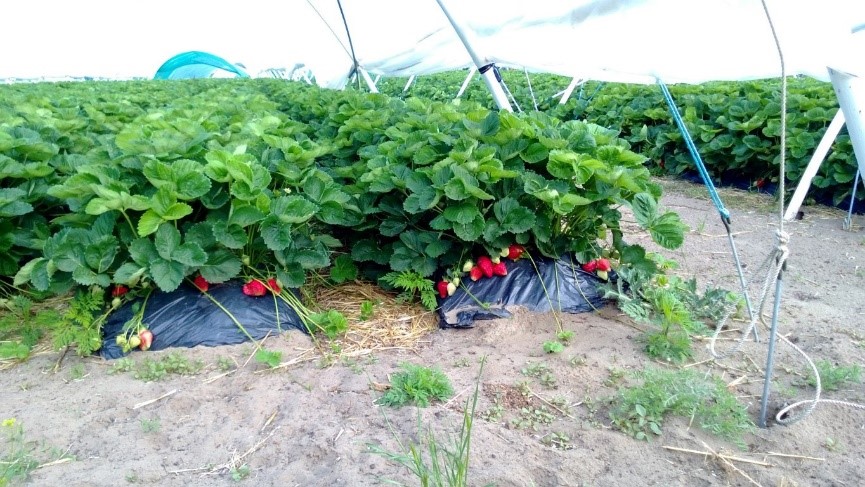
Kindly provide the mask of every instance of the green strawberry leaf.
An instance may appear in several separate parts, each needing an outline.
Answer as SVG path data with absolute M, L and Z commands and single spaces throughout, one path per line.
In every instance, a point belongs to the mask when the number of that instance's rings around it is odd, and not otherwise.
M 330 279 L 337 284 L 357 279 L 358 270 L 350 255 L 343 254 L 336 258 L 333 265 L 330 270 Z

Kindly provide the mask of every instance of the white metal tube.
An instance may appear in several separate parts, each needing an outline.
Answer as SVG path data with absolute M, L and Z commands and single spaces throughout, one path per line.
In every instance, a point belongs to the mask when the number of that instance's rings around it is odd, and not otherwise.
M 409 88 L 415 79 L 416 76 L 415 75 L 411 75 L 408 80 L 403 90 L 403 93 L 407 92 Z
M 565 89 L 559 102 L 559 104 L 566 104 L 572 93 L 576 87 L 580 85 L 583 81 L 581 78 L 574 77 L 571 82 L 566 89 Z
M 843 111 L 839 109 L 825 132 L 804 172 L 800 181 L 785 211 L 784 219 L 788 221 L 793 220 L 797 214 L 802 204 L 813 179 L 817 173 L 821 165 L 845 122 Z
M 859 172 L 865 183 L 865 77 L 865 73 L 846 73 L 829 68 L 829 75 L 837 96 L 841 109 L 844 113 L 847 129 L 858 165 Z
M 482 75 L 486 84 L 492 95 L 494 100 L 499 108 L 509 111 L 513 111 L 507 98 L 495 74 L 495 69 L 487 69 L 482 71 Z M 485 65 L 474 50 L 465 32 L 455 20 L 445 6 L 442 0 L 437 0 L 437 2 L 463 44 L 476 67 L 480 70 Z
M 466 89 L 470 82 L 473 77 L 477 71 L 477 68 L 473 65 L 469 70 L 468 74 L 461 86 L 455 98 L 460 98 Z
M 372 93 L 379 93 L 375 83 L 369 75 L 367 71 L 362 68 L 358 68 L 359 71 L 369 88 Z

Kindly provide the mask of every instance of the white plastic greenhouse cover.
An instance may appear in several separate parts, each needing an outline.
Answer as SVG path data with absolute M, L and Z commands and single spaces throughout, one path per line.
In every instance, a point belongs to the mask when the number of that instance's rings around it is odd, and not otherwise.
M 346 32 L 336 0 L 253 0 L 106 2 L 99 0 L 27 0 L 4 6 L 6 22 L 0 33 L 0 78 L 53 76 L 150 77 L 164 60 L 184 50 L 204 50 L 250 67 L 250 72 L 306 64 L 322 86 L 341 87 L 353 67 Z M 778 56 L 760 0 L 442 0 L 463 28 L 482 61 L 589 79 L 636 82 L 697 82 L 772 77 L 779 75 Z M 341 0 L 359 64 L 372 74 L 419 75 L 467 67 L 472 61 L 435 0 Z M 805 74 L 827 80 L 826 66 L 856 62 L 851 46 L 851 28 L 865 23 L 865 0 L 766 0 L 781 38 L 789 74 Z M 861 47 L 857 58 L 865 61 Z

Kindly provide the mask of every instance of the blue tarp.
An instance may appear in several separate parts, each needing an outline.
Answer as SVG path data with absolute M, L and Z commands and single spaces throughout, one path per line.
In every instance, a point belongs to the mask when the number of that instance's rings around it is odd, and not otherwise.
M 246 78 L 250 77 L 241 67 L 213 54 L 197 51 L 189 51 L 174 56 L 164 63 L 158 70 L 153 79 L 180 79 L 209 78 L 218 72 L 225 74 L 233 74 L 239 77 Z

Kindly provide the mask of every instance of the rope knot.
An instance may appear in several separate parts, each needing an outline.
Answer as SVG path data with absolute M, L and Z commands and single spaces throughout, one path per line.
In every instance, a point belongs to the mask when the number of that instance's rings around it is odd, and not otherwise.
M 776 249 L 777 254 L 779 257 L 779 263 L 783 262 L 786 258 L 789 253 L 788 244 L 790 239 L 790 235 L 786 232 L 782 230 L 776 230 L 776 236 L 777 240 Z

